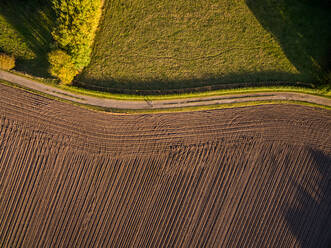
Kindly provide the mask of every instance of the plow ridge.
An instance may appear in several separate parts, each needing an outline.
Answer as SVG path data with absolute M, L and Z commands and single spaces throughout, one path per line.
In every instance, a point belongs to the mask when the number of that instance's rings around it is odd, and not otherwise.
M 330 235 L 331 173 L 331 111 L 293 105 L 270 105 L 232 109 L 175 114 L 111 115 L 94 112 L 0 85 L 0 247 L 261 247 L 327 247 Z

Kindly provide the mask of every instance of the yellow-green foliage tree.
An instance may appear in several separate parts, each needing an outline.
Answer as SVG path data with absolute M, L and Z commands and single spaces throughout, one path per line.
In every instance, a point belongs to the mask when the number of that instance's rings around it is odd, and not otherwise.
M 8 55 L 4 53 L 0 53 L 0 69 L 6 70 L 10 70 L 14 68 L 15 66 L 15 58 L 12 56 Z
M 90 63 L 91 49 L 101 14 L 101 0 L 52 0 L 53 6 L 57 16 L 57 24 L 55 29 L 52 34 L 57 45 L 60 49 L 64 50 L 72 57 L 72 61 L 78 71 L 80 71 Z
M 65 51 L 58 49 L 60 50 L 55 50 L 49 53 L 48 56 L 48 60 L 50 64 L 50 68 L 49 70 L 50 74 L 60 79 L 61 83 L 66 84 L 70 84 L 74 78 L 78 73 L 78 71 L 72 61 L 72 59 L 70 55 L 68 55 Z

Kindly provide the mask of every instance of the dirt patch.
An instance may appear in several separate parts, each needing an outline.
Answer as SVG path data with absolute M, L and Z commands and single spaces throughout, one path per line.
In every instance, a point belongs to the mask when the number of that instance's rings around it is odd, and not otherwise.
M 232 247 L 326 247 L 330 236 L 330 199 L 331 114 L 328 110 L 292 105 L 273 105 L 175 114 L 113 115 L 90 111 L 35 95 L 0 84 L 0 246 L 49 247 Z

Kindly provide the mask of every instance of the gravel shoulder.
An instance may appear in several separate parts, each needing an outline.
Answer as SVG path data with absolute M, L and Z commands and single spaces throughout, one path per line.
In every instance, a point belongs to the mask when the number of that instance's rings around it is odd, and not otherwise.
M 303 93 L 285 92 L 274 92 L 260 93 L 240 94 L 221 96 L 200 97 L 185 99 L 159 100 L 153 101 L 149 100 L 141 101 L 129 101 L 109 99 L 95 97 L 78 94 L 59 89 L 49 85 L 43 84 L 27 78 L 8 72 L 0 70 L 0 79 L 28 88 L 67 100 L 79 103 L 97 106 L 106 108 L 123 109 L 162 109 L 177 108 L 201 106 L 223 104 L 257 101 L 277 100 L 298 101 L 303 101 L 327 106 L 331 106 L 331 99 L 327 98 Z

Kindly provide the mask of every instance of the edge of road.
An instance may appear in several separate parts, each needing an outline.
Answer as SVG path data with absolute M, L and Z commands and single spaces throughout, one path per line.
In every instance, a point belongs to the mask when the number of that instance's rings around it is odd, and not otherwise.
M 322 96 L 311 94 L 294 92 L 278 91 L 254 92 L 250 93 L 230 94 L 224 94 L 200 97 L 183 98 L 160 100 L 151 100 L 147 98 L 143 100 L 119 100 L 74 93 L 46 84 L 41 83 L 35 80 L 9 72 L 0 70 L 0 83 L 13 87 L 19 88 L 24 90 L 50 98 L 70 103 L 93 110 L 116 113 L 149 113 L 172 112 L 181 112 L 216 109 L 261 105 L 268 104 L 296 104 L 313 106 L 331 110 L 331 98 L 327 96 Z

